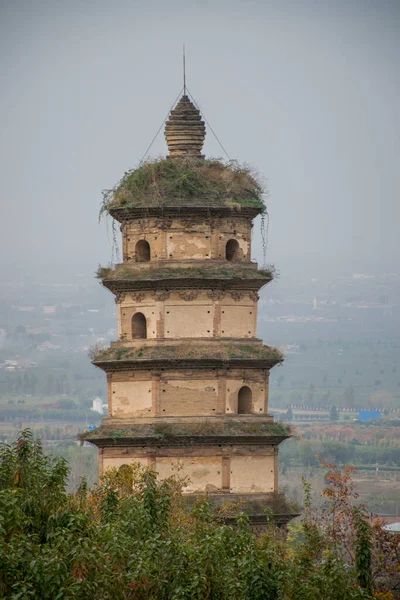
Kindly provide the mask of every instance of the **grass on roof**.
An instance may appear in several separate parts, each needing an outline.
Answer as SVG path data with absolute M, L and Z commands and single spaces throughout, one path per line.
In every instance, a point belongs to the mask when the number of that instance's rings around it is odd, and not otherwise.
M 263 215 L 266 211 L 264 199 L 265 189 L 254 170 L 247 165 L 242 165 L 235 161 L 226 162 L 218 159 L 197 159 L 187 158 L 161 158 L 150 160 L 133 170 L 126 172 L 118 184 L 114 188 L 103 191 L 103 203 L 99 215 L 120 208 L 187 206 L 229 207 L 238 211 L 243 207 L 254 207 Z
M 291 427 L 278 422 L 272 423 L 267 423 L 247 422 L 239 418 L 238 420 L 220 421 L 202 421 L 195 423 L 171 423 L 165 422 L 138 424 L 138 423 L 115 426 L 111 425 L 102 425 L 90 432 L 85 432 L 79 435 L 81 439 L 96 439 L 109 438 L 116 440 L 121 438 L 138 437 L 166 439 L 173 437 L 220 436 L 263 436 L 268 437 L 273 436 L 284 437 L 288 437 L 292 435 Z
M 195 279 L 208 279 L 255 280 L 266 279 L 270 281 L 274 279 L 276 275 L 275 267 L 271 265 L 259 270 L 243 267 L 245 266 L 213 266 L 182 268 L 161 267 L 137 268 L 116 267 L 116 268 L 99 266 L 96 272 L 96 278 L 104 280 L 143 280 L 176 279 L 188 278 Z
M 165 345 L 134 347 L 111 347 L 103 349 L 94 348 L 90 353 L 91 360 L 95 363 L 119 361 L 158 360 L 168 359 L 172 360 L 195 359 L 225 360 L 228 361 L 232 359 L 261 359 L 274 361 L 275 363 L 282 362 L 284 358 L 282 353 L 275 347 L 260 345 L 209 344 L 183 343 L 175 346 L 169 345 Z

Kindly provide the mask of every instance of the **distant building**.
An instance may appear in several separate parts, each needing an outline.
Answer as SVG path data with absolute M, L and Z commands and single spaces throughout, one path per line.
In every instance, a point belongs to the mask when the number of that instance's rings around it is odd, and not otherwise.
M 37 346 L 37 350 L 40 351 L 55 350 L 60 349 L 60 346 L 58 345 L 52 344 L 52 343 L 48 341 L 44 341 L 44 342 Z
M 289 344 L 283 347 L 284 354 L 298 354 L 300 353 L 300 349 L 299 345 L 295 344 Z
M 383 527 L 384 529 L 385 530 L 389 532 L 400 534 L 400 522 L 396 522 L 387 525 Z
M 102 415 L 103 415 L 104 410 L 103 407 L 103 400 L 99 397 L 97 397 L 93 399 L 92 406 L 92 410 Z
M 378 410 L 360 410 L 358 420 L 364 422 L 375 420 L 379 419 L 381 416 L 381 412 Z
M 359 279 L 357 280 L 364 279 L 375 279 L 375 275 L 371 274 L 359 273 L 354 273 L 353 275 L 353 279 Z
M 56 312 L 56 306 L 52 306 L 46 305 L 48 306 L 43 306 L 42 309 L 43 313 L 48 314 L 52 314 Z

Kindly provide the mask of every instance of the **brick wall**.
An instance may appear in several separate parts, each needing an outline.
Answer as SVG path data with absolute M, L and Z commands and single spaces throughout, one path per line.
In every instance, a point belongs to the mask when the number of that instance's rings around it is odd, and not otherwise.
M 192 290 L 158 293 L 153 292 L 127 293 L 121 294 L 117 300 L 117 311 L 120 340 L 132 340 L 132 317 L 139 312 L 146 317 L 147 339 L 208 338 L 254 338 L 256 334 L 257 310 L 257 295 L 254 291 L 226 292 L 221 291 L 217 294 L 206 290 Z
M 193 217 L 189 219 L 185 218 L 143 219 L 124 224 L 122 228 L 122 242 L 123 260 L 129 262 L 136 262 L 136 245 L 139 240 L 146 240 L 150 246 L 151 260 L 199 260 L 215 258 L 225 258 L 226 243 L 231 239 L 237 240 L 240 249 L 238 259 L 247 261 L 251 259 L 251 219 L 236 217 L 232 218 L 206 219 Z
M 225 414 L 237 414 L 239 390 L 244 386 L 249 387 L 252 393 L 252 414 L 267 414 L 268 410 L 267 398 L 268 372 L 264 370 L 239 369 L 219 371 L 181 371 L 177 370 L 159 373 L 148 371 L 129 371 L 110 373 L 108 377 L 109 383 L 109 415 L 117 417 L 165 416 L 193 416 Z
M 153 468 L 162 479 L 172 476 L 187 479 L 183 489 L 186 493 L 201 492 L 223 492 L 235 494 L 256 493 L 263 493 L 276 491 L 275 482 L 273 448 L 256 446 L 252 448 L 236 446 L 215 447 L 198 448 L 148 448 L 104 448 L 102 456 L 102 464 L 103 470 L 112 467 L 118 468 L 124 464 L 140 463 L 141 465 Z

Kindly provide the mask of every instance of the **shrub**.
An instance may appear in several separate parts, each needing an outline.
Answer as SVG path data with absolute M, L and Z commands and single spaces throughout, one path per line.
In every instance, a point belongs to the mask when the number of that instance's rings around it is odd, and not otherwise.
M 283 541 L 271 522 L 260 539 L 252 533 L 248 518 L 244 512 L 237 514 L 234 526 L 227 526 L 216 518 L 208 499 L 201 499 L 189 510 L 185 509 L 181 491 L 182 481 L 174 478 L 159 481 L 154 472 L 134 464 L 107 471 L 95 489 L 89 491 L 84 480 L 76 494 L 69 495 L 65 492 L 68 470 L 65 461 L 44 456 L 40 442 L 33 440 L 30 431 L 23 431 L 16 443 L 0 447 L 0 597 L 13 599 L 62 600 L 168 600 L 173 599 L 192 600 L 360 600 L 374 597 L 396 598 L 390 592 L 398 583 L 398 538 L 383 536 L 380 529 L 369 526 L 362 511 L 353 509 L 350 502 L 351 492 L 350 471 L 342 473 L 331 465 L 330 484 L 326 491 L 328 505 L 325 514 L 320 515 L 311 508 L 309 486 L 305 487 L 305 514 L 299 538 L 294 546 Z

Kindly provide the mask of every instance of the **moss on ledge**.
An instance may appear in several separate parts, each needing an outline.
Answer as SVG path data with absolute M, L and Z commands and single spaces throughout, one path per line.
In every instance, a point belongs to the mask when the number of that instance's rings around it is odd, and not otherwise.
M 223 493 L 211 494 L 203 494 L 199 493 L 186 496 L 185 501 L 187 506 L 191 507 L 202 498 L 207 498 L 212 504 L 217 517 L 225 521 L 234 521 L 234 517 L 240 512 L 245 512 L 254 517 L 260 516 L 264 516 L 267 522 L 269 513 L 272 515 L 287 515 L 296 516 L 301 510 L 298 505 L 289 502 L 283 493 L 277 492 L 268 492 L 270 493 L 252 494 L 235 494 L 235 495 Z
M 226 207 L 236 211 L 246 207 L 256 208 L 261 215 L 267 211 L 263 198 L 264 189 L 256 174 L 246 165 L 241 165 L 235 161 L 226 162 L 214 159 L 195 159 L 187 157 L 170 159 L 164 158 L 148 161 L 137 168 L 127 172 L 116 186 L 103 192 L 103 203 L 99 214 L 107 213 L 117 209 L 156 207 L 186 207 L 190 206 L 215 207 Z
M 174 423 L 170 422 L 148 423 L 142 424 L 138 423 L 114 426 L 110 425 L 102 425 L 94 430 L 80 434 L 78 439 L 92 441 L 103 439 L 109 439 L 115 442 L 119 440 L 130 438 L 152 438 L 167 441 L 172 438 L 237 437 L 274 437 L 279 438 L 278 444 L 284 438 L 291 437 L 291 428 L 281 423 L 262 423 L 243 421 L 239 418 L 235 420 L 206 421 L 194 423 Z
M 162 267 L 134 268 L 118 267 L 116 268 L 99 266 L 96 272 L 96 278 L 103 280 L 141 280 L 180 279 L 206 279 L 229 280 L 266 280 L 269 282 L 273 280 L 276 274 L 275 267 L 271 265 L 263 269 L 258 270 L 241 266 L 211 266 L 180 268 Z
M 276 364 L 284 360 L 283 354 L 276 348 L 268 346 L 258 345 L 244 345 L 205 343 L 188 343 L 176 345 L 164 345 L 133 347 L 112 347 L 101 349 L 94 348 L 90 353 L 90 358 L 94 364 L 108 362 L 121 361 L 170 360 L 205 359 L 211 360 L 252 359 L 270 360 Z

